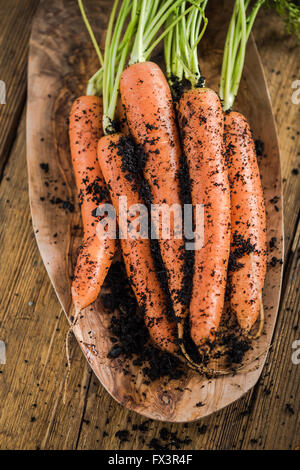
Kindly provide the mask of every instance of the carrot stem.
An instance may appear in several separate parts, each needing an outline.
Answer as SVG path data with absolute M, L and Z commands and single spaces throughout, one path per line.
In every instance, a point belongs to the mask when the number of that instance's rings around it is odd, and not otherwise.
M 82 17 L 87 29 L 94 47 L 96 51 L 101 67 L 104 63 L 102 54 L 90 24 L 85 11 L 82 0 L 78 0 L 78 4 L 81 12 Z
M 141 8 L 137 33 L 133 44 L 129 64 L 139 63 L 147 61 L 155 48 L 158 44 L 175 26 L 179 22 L 181 18 L 185 16 L 189 10 L 185 10 L 181 16 L 171 23 L 168 22 L 170 16 L 181 4 L 185 3 L 184 0 L 166 0 L 158 2 L 151 0 L 142 0 Z M 167 29 L 157 37 L 159 30 L 167 21 L 168 23 Z M 189 3 L 193 4 L 197 2 L 190 0 Z
M 236 60 L 236 65 L 232 81 L 232 89 L 231 94 L 233 100 L 237 94 L 242 74 L 245 58 L 246 49 L 247 41 L 247 21 L 245 7 L 244 0 L 239 0 L 239 20 L 241 27 L 240 37 L 241 37 L 240 41 L 240 45 Z
M 117 16 L 119 0 L 115 0 L 113 6 L 110 17 L 106 38 L 104 60 L 103 87 L 103 129 L 105 134 L 109 134 L 114 132 L 114 119 L 119 90 L 120 78 L 125 66 L 131 47 L 132 38 L 135 32 L 139 14 L 138 7 L 138 0 L 123 0 Z M 125 29 L 125 23 L 130 13 L 130 20 L 128 25 Z
M 132 17 L 135 18 L 135 22 L 137 22 L 137 4 L 139 0 L 133 0 L 129 3 L 128 0 L 123 2 L 121 9 L 116 21 L 114 35 L 111 46 L 114 51 L 112 58 L 113 59 L 109 66 L 108 75 L 113 75 L 118 69 L 123 58 L 124 48 L 128 47 L 133 35 L 132 22 L 127 29 L 121 41 L 121 35 L 124 17 L 127 16 L 132 7 Z M 83 20 L 90 35 L 94 47 L 100 62 L 101 67 L 89 80 L 87 88 L 86 95 L 101 96 L 103 91 L 104 71 L 104 60 L 100 49 L 84 9 L 82 0 L 78 0 L 79 7 L 82 15 Z M 116 14 L 117 3 L 113 6 L 112 14 Z M 113 99 L 110 106 L 111 106 L 110 113 L 116 101 Z M 116 83 L 114 79 L 108 83 L 111 85 Z
M 158 32 L 175 8 L 184 2 L 181 0 L 166 0 L 162 1 L 156 0 L 123 0 L 119 9 L 120 0 L 115 0 L 113 6 L 107 30 L 104 59 L 103 86 L 103 128 L 106 135 L 114 132 L 114 119 L 116 106 L 119 90 L 120 79 L 128 57 L 131 51 L 130 63 L 143 62 L 149 59 L 152 52 L 162 38 L 180 21 L 181 17 L 178 18 L 168 26 L 164 32 L 157 38 Z M 127 27 L 124 26 L 129 13 L 131 18 Z M 181 15 L 183 16 L 190 10 L 188 9 Z

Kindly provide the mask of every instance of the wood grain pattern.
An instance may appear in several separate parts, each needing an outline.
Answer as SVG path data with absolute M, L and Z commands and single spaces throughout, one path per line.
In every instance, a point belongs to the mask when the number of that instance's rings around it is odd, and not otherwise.
M 25 103 L 26 91 L 26 73 L 28 49 L 28 42 L 30 34 L 31 25 L 31 21 L 36 10 L 39 0 L 27 2 L 21 2 L 18 0 L 12 0 L 8 2 L 0 2 L 0 18 L 4 18 L 7 20 L 2 22 L 2 26 L 0 38 L 0 79 L 6 84 L 6 105 L 0 105 L 0 117 L 1 121 L 0 134 L 0 175 L 1 175 L 15 136 L 15 130 Z
M 70 318 L 72 311 L 70 292 L 70 281 L 79 241 L 72 233 L 72 226 L 78 221 L 78 210 L 73 215 L 51 203 L 51 185 L 47 186 L 45 196 L 45 178 L 41 177 L 40 165 L 44 162 L 50 163 L 52 179 L 57 187 L 57 195 L 63 200 L 76 201 L 76 192 L 69 155 L 67 133 L 67 117 L 73 98 L 82 94 L 82 87 L 86 82 L 86 75 L 92 73 L 94 56 L 84 42 L 85 33 L 78 10 L 69 12 L 62 0 L 57 0 L 50 5 L 43 1 L 34 23 L 30 45 L 28 109 L 27 120 L 27 147 L 31 209 L 37 242 L 47 270 L 63 308 Z M 245 360 L 247 372 L 214 380 L 209 380 L 189 371 L 185 379 L 164 385 L 164 380 L 157 381 L 146 387 L 143 383 L 141 370 L 131 364 L 131 370 L 138 378 L 134 384 L 130 375 L 124 375 L 122 371 L 123 359 L 112 361 L 106 357 L 113 344 L 109 340 L 109 324 L 101 303 L 101 299 L 81 313 L 80 318 L 74 330 L 76 337 L 93 370 L 104 386 L 119 403 L 148 417 L 168 421 L 191 421 L 210 414 L 236 400 L 255 384 L 260 374 L 273 331 L 279 299 L 281 276 L 281 265 L 268 270 L 264 291 L 264 306 L 268 312 L 265 333 L 254 345 Z M 278 241 L 275 255 L 282 259 L 282 222 L 281 177 L 277 137 L 271 108 L 262 69 L 253 39 L 249 43 L 245 72 L 237 106 L 246 114 L 252 124 L 256 136 L 264 141 L 266 155 L 260 163 L 268 220 L 268 240 L 276 235 Z M 205 52 L 201 60 L 209 85 L 217 87 L 222 56 L 220 52 L 224 39 L 223 17 L 219 18 L 214 15 L 203 48 Z M 98 18 L 97 31 L 104 31 L 106 23 L 104 13 L 108 2 L 98 2 L 93 16 Z M 277 203 L 279 211 L 275 212 L 270 200 L 276 195 L 279 199 Z M 53 241 L 53 232 L 59 234 Z M 204 403 L 202 407 L 195 406 L 200 402 Z M 214 36 L 214 47 L 210 47 Z
M 189 437 L 192 443 L 181 445 L 182 449 L 299 449 L 300 367 L 291 363 L 292 342 L 299 338 L 299 288 L 300 274 L 296 240 L 297 219 L 299 215 L 299 178 L 290 171 L 299 166 L 297 154 L 300 142 L 298 127 L 300 107 L 291 103 L 292 82 L 299 77 L 299 48 L 294 39 L 285 34 L 282 23 L 274 13 L 262 9 L 255 26 L 254 33 L 264 66 L 277 124 L 281 152 L 284 195 L 286 258 L 282 300 L 269 357 L 258 384 L 241 399 L 217 413 L 187 426 L 177 423 L 162 423 L 150 420 L 147 434 L 138 429 L 146 419 L 117 404 L 96 380 L 75 341 L 73 341 L 71 350 L 73 365 L 69 382 L 66 406 L 62 402 L 62 391 L 60 385 L 66 374 L 64 346 L 67 324 L 42 263 L 33 234 L 29 211 L 25 149 L 25 127 L 24 114 L 17 132 L 18 119 L 11 120 L 9 131 L 18 137 L 10 154 L 0 186 L 0 339 L 5 340 L 7 347 L 7 364 L 0 366 L 0 449 L 148 449 L 152 438 L 157 437 L 163 427 L 178 434 L 180 438 Z M 0 18 L 0 41 L 6 41 L 5 22 L 14 20 L 8 17 Z M 129 429 L 128 442 L 121 443 L 114 433 L 121 429 Z M 295 414 L 288 413 L 286 403 L 292 404 Z M 26 1 L 26 7 L 35 0 L 18 0 L 21 7 Z M 0 8 L 7 8 L 7 1 L 0 0 Z M 5 119 L 3 111 L 0 117 L 0 129 Z M 6 52 L 0 49 L 0 61 Z M 93 22 L 92 12 L 89 7 L 88 12 Z M 7 76 L 8 83 L 14 77 Z M 16 38 L 16 48 L 20 45 Z M 27 304 L 34 300 L 33 306 Z M 76 4 L 72 0 L 67 4 Z M 88 42 L 88 35 L 83 39 Z

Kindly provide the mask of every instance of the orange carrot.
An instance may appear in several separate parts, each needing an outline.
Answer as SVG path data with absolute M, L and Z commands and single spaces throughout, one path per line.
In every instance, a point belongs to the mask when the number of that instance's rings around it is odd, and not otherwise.
M 264 201 L 254 143 L 249 125 L 246 119 L 242 114 L 235 112 L 225 113 L 225 138 L 231 195 L 231 224 L 232 228 L 231 243 L 231 253 L 229 267 L 229 291 L 231 308 L 235 312 L 239 325 L 248 333 L 256 321 L 262 304 L 262 292 L 266 271 L 266 219 Z
M 165 203 L 170 209 L 173 204 L 181 206 L 179 176 L 181 150 L 170 88 L 164 75 L 159 66 L 151 62 L 141 62 L 129 66 L 123 73 L 121 77 L 120 88 L 122 101 L 125 107 L 128 125 L 131 133 L 138 144 L 142 145 L 147 157 L 144 172 L 144 176 L 152 194 L 152 203 L 161 206 Z M 185 318 L 187 311 L 187 300 L 185 294 L 185 248 L 183 238 L 175 239 L 175 223 L 172 215 L 171 219 L 169 239 L 164 239 L 158 234 L 160 252 L 167 276 L 169 292 L 172 300 L 175 314 L 178 318 Z
M 96 300 L 108 271 L 115 252 L 115 240 L 100 240 L 96 233 L 96 226 L 99 219 L 95 213 L 99 204 L 107 201 L 108 195 L 97 159 L 97 145 L 102 133 L 102 100 L 95 96 L 82 96 L 74 102 L 70 116 L 69 134 L 72 160 L 81 207 L 81 212 L 83 221 L 84 237 L 77 260 L 72 285 L 72 296 L 76 309 L 81 309 L 86 307 Z
M 194 207 L 198 204 L 204 204 L 204 247 L 195 251 L 195 262 L 193 278 L 193 287 L 190 311 L 191 337 L 200 350 L 205 343 L 213 341 L 220 322 L 224 301 L 227 273 L 227 268 L 230 246 L 230 201 L 228 177 L 223 154 L 223 138 L 224 120 L 220 100 L 215 92 L 207 88 L 194 88 L 184 93 L 179 102 L 179 121 L 181 129 L 183 145 L 190 173 L 192 201 Z
M 128 70 L 135 70 L 140 68 L 139 64 L 130 67 L 123 73 L 123 69 L 130 53 L 130 63 L 143 61 L 149 56 L 163 35 L 154 40 L 167 17 L 184 0 L 179 0 L 154 3 L 150 0 L 143 0 L 140 5 L 129 0 L 124 0 L 118 12 L 119 0 L 115 0 L 113 6 L 107 30 L 104 60 L 103 85 L 103 128 L 105 136 L 100 139 L 98 150 L 98 158 L 116 210 L 119 196 L 127 195 L 129 204 L 143 202 L 138 196 L 137 190 L 129 184 L 128 178 L 132 180 L 132 174 L 127 175 L 127 180 L 122 173 L 118 146 L 123 136 L 116 132 L 115 123 L 116 107 L 121 76 L 121 96 L 124 81 L 124 77 L 128 75 Z M 149 239 L 133 240 L 129 238 L 121 240 L 122 251 L 128 275 L 132 282 L 136 297 L 140 306 L 145 312 L 146 322 L 153 340 L 162 349 L 172 352 L 178 349 L 174 337 L 174 329 L 176 325 L 167 318 L 167 299 L 160 285 L 154 262 L 151 255 L 151 245 Z M 162 155 L 161 160 L 165 166 L 165 172 L 170 170 L 170 177 L 165 179 L 162 183 L 177 185 L 176 174 L 176 155 L 172 151 L 170 143 L 180 146 L 177 135 L 177 143 L 172 133 L 176 131 L 174 115 L 168 117 L 168 113 L 173 113 L 171 97 L 169 91 L 169 97 L 163 99 L 165 110 L 155 110 L 164 112 L 171 124 L 162 123 L 163 127 L 168 126 L 167 133 L 161 128 L 161 141 L 157 150 L 163 150 L 164 139 L 168 138 L 171 162 L 166 167 L 166 153 Z M 171 287 L 174 298 L 181 295 L 182 283 L 177 281 Z M 172 248 L 165 250 L 171 258 L 171 250 L 174 257 L 171 262 L 176 264 L 180 251 L 176 243 L 176 249 Z M 144 79 L 147 74 L 147 64 L 141 64 Z M 122 99 L 127 115 L 127 121 L 130 125 L 126 102 Z M 155 125 L 149 123 L 148 130 L 153 132 Z M 158 203 L 167 202 L 161 196 L 157 199 Z M 165 186 L 164 191 L 173 191 L 173 187 Z M 165 89 L 169 88 L 161 71 L 161 79 L 165 80 Z M 152 71 L 158 67 L 153 64 L 149 63 L 150 67 Z M 167 267 L 169 274 L 173 269 L 173 265 Z M 149 157 L 149 162 L 153 164 L 156 160 Z M 125 28 L 127 18 L 130 13 L 130 20 Z M 128 126 L 133 134 L 132 125 Z M 183 316 L 183 307 L 179 313 Z M 152 86 L 156 86 L 152 78 Z M 151 119 L 156 117 L 152 114 Z
M 160 285 L 151 254 L 150 240 L 147 238 L 138 238 L 134 239 L 130 237 L 130 232 L 127 237 L 121 238 L 120 242 L 125 265 L 128 277 L 131 283 L 140 308 L 144 312 L 146 324 L 149 330 L 151 338 L 160 349 L 173 353 L 177 352 L 176 337 L 175 331 L 176 325 L 168 317 L 165 295 Z M 115 134 L 107 136 L 101 138 L 98 146 L 98 158 L 103 175 L 110 192 L 111 199 L 117 214 L 118 222 L 120 217 L 119 208 L 119 201 L 120 196 L 126 196 L 128 208 L 134 204 L 145 204 L 139 195 L 136 183 L 131 181 L 131 176 L 122 165 L 122 140 L 127 138 L 121 134 Z M 126 218 L 130 224 L 137 216 L 129 213 Z

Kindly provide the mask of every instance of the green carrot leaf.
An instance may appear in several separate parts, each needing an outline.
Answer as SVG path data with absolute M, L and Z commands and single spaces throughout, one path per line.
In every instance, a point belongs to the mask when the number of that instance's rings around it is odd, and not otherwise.
M 270 7 L 275 7 L 277 12 L 284 20 L 286 27 L 287 32 L 290 34 L 294 34 L 300 40 L 300 1 L 298 0 L 292 1 L 294 0 L 268 0 L 267 5 Z

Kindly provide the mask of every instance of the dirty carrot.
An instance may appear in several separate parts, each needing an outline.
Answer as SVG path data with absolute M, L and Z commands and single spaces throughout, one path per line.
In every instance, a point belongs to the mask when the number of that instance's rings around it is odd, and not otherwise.
M 216 332 L 219 325 L 224 303 L 230 243 L 230 201 L 228 175 L 223 152 L 223 142 L 224 122 L 221 104 L 219 97 L 213 90 L 204 87 L 204 81 L 199 68 L 197 54 L 197 45 L 205 30 L 207 21 L 204 12 L 207 1 L 199 2 L 199 8 L 194 8 L 188 17 L 182 19 L 175 31 L 171 32 L 165 43 L 165 54 L 167 69 L 171 86 L 175 95 L 178 88 L 182 90 L 178 103 L 178 117 L 184 152 L 191 181 L 191 197 L 195 218 L 197 207 L 203 205 L 204 233 L 203 244 L 195 250 L 192 294 L 190 306 L 190 326 L 191 336 L 200 353 L 207 349 L 207 345 L 214 341 Z
M 182 222 L 179 178 L 181 150 L 173 103 L 170 88 L 162 71 L 158 65 L 148 60 L 152 51 L 157 44 L 168 31 L 164 32 L 158 39 L 154 40 L 158 31 L 170 14 L 182 1 L 168 0 L 164 2 L 153 2 L 149 0 L 142 0 L 139 24 L 130 58 L 129 67 L 124 70 L 121 77 L 120 87 L 122 102 L 125 108 L 128 125 L 131 133 L 136 143 L 142 146 L 146 155 L 146 163 L 144 169 L 144 177 L 150 191 L 150 202 L 157 207 L 157 213 L 152 219 L 156 238 L 158 242 L 162 264 L 161 268 L 164 288 L 173 305 L 174 313 L 179 322 L 187 315 L 188 303 L 185 293 L 188 289 L 185 283 L 185 249 L 183 237 L 178 234 L 180 230 L 178 224 Z M 164 211 L 170 221 L 170 225 L 166 232 L 162 234 L 162 216 L 158 210 Z M 175 26 L 171 24 L 169 29 Z
M 262 292 L 266 271 L 266 217 L 262 186 L 252 133 L 246 118 L 241 114 L 231 110 L 238 91 L 243 69 L 247 41 L 257 13 L 264 1 L 257 1 L 247 16 L 247 9 L 249 2 L 238 0 L 235 4 L 227 36 L 224 52 L 220 93 L 223 100 L 223 105 L 225 121 L 225 142 L 230 185 L 231 203 L 231 223 L 232 227 L 230 259 L 228 277 L 228 292 L 231 308 L 235 313 L 240 326 L 247 335 L 255 323 L 259 315 L 263 318 Z M 263 324 L 261 320 L 256 337 L 261 333 Z
M 98 158 L 110 195 L 114 207 L 116 211 L 119 227 L 121 217 L 119 208 L 120 196 L 126 197 L 129 212 L 124 214 L 128 225 L 128 234 L 124 234 L 124 238 L 120 238 L 122 253 L 128 278 L 131 284 L 140 308 L 144 315 L 146 325 L 153 341 L 159 348 L 170 353 L 175 353 L 178 348 L 176 344 L 176 324 L 168 316 L 167 305 L 165 295 L 160 284 L 151 253 L 151 247 L 148 232 L 144 234 L 139 232 L 137 237 L 131 231 L 131 225 L 136 220 L 137 214 L 143 206 L 145 208 L 146 218 L 148 218 L 146 206 L 138 191 L 136 183 L 132 181 L 131 174 L 122 166 L 122 155 L 124 155 L 124 147 L 128 149 L 126 142 L 127 138 L 121 134 L 115 134 L 104 137 L 99 141 Z M 136 204 L 136 210 L 131 208 Z M 131 147 L 133 152 L 135 147 Z
M 191 192 L 193 206 L 204 204 L 204 234 L 203 247 L 195 251 L 195 259 L 192 297 L 190 307 L 191 336 L 197 347 L 201 347 L 207 340 L 212 341 L 218 328 L 224 303 L 230 242 L 230 203 L 228 177 L 223 154 L 223 133 L 224 127 L 221 103 L 215 92 L 206 88 L 199 88 L 186 91 L 179 102 L 179 120 L 182 131 L 183 145 L 192 182 Z

